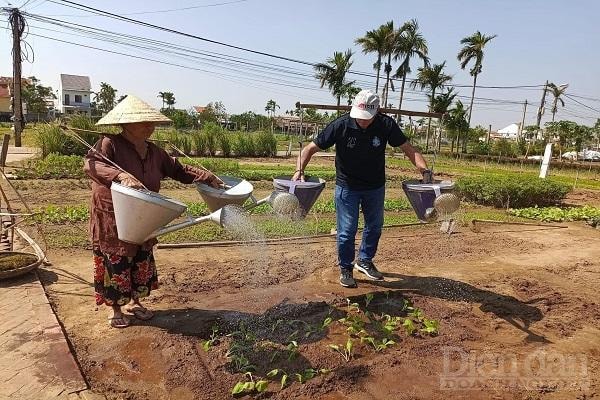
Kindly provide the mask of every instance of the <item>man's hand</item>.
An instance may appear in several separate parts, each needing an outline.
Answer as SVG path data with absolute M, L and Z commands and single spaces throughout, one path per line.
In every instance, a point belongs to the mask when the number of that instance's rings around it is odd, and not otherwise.
M 144 188 L 144 185 L 132 175 L 127 173 L 120 173 L 117 177 L 117 181 L 121 184 L 125 186 L 140 189 Z
M 433 183 L 433 174 L 431 170 L 427 169 L 426 169 L 422 171 L 422 178 L 423 176 L 422 183 L 425 184 L 429 184 Z
M 293 181 L 298 181 L 305 182 L 305 179 L 304 172 L 300 170 L 296 170 L 294 174 L 291 179 Z

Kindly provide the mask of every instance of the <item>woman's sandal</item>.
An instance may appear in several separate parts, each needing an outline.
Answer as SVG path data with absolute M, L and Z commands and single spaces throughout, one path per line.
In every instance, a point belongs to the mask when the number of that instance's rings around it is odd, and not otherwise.
M 139 306 L 135 306 L 131 308 L 125 308 L 125 311 L 134 315 L 137 319 L 145 321 L 150 320 L 154 316 L 153 312 L 144 307 Z
M 109 325 L 114 328 L 120 328 L 118 329 L 125 328 L 129 326 L 130 326 L 130 322 L 128 318 L 126 316 L 122 315 L 123 316 L 115 317 L 110 317 L 108 318 L 109 322 Z

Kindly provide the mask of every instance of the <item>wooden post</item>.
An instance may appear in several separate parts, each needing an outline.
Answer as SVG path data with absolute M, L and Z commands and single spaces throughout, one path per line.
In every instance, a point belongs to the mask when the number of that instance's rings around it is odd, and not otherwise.
M 12 89 L 14 122 L 15 146 L 17 147 L 21 147 L 21 136 L 23 129 L 23 116 L 21 92 L 21 46 L 22 24 L 24 24 L 24 20 L 18 8 L 14 8 L 11 12 L 9 20 L 12 27 L 13 43 L 13 91 Z
M 537 125 L 538 129 L 540 126 L 542 115 L 544 111 L 545 101 L 546 94 L 548 86 L 548 81 L 546 81 L 546 83 L 544 87 L 542 96 L 540 106 L 538 110 L 537 121 L 536 125 Z
M 521 138 L 524 126 L 526 114 L 527 106 L 528 105 L 527 98 L 524 103 L 524 107 L 523 112 L 522 121 L 518 131 L 517 142 Z
M 10 139 L 10 135 L 5 133 L 4 138 L 2 143 L 2 147 L 0 155 L 0 168 L 4 169 L 6 162 L 7 155 Z

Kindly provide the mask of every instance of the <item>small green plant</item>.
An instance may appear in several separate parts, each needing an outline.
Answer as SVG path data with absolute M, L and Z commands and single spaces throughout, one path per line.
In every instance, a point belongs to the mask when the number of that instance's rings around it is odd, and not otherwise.
M 407 334 L 407 335 L 411 336 L 416 332 L 417 328 L 412 320 L 408 318 L 407 318 L 403 321 L 402 325 L 405 330 Z
M 329 349 L 330 348 L 339 354 L 340 354 L 343 359 L 347 362 L 349 362 L 353 357 L 353 342 L 349 337 L 345 345 L 331 344 L 328 345 Z
M 237 382 L 233 388 L 231 393 L 235 396 L 245 394 L 250 394 L 254 392 L 258 392 L 259 393 L 264 392 L 267 390 L 269 382 L 266 380 L 259 380 L 255 382 L 254 378 L 250 372 L 246 372 L 244 376 L 248 377 L 249 381 L 241 381 Z
M 371 344 L 376 352 L 381 352 L 385 350 L 389 347 L 395 344 L 396 344 L 396 342 L 390 339 L 386 338 L 384 338 L 379 341 L 378 342 L 375 338 L 368 336 L 370 337 L 365 337 L 361 338 L 361 342 L 365 342 Z
M 211 334 L 209 339 L 202 342 L 202 346 L 205 351 L 208 352 L 212 346 L 214 346 L 218 341 L 218 339 L 217 334 L 219 330 L 217 326 L 213 325 L 211 329 Z
M 372 300 L 373 300 L 374 296 L 374 294 L 372 293 L 367 293 L 365 296 L 365 307 L 368 307 Z
M 83 168 L 83 157 L 75 155 L 61 155 L 56 153 L 52 153 L 45 158 L 27 162 L 27 167 L 22 169 L 16 170 L 16 174 L 21 178 L 28 179 L 61 179 L 66 178 L 77 179 L 84 178 L 85 174 Z
M 288 358 L 287 356 L 288 361 L 289 361 L 296 358 L 298 354 L 298 349 L 299 347 L 297 341 L 292 341 L 287 345 L 286 350 L 288 353 Z
M 439 331 L 439 322 L 436 320 L 432 320 L 425 318 L 424 318 L 422 322 L 423 322 L 424 328 L 420 329 L 420 331 L 428 334 L 434 336 L 432 335 L 437 335 Z
M 588 221 L 591 220 L 600 219 L 600 208 L 587 205 L 580 207 L 570 207 L 566 208 L 552 207 L 547 207 L 543 208 L 534 207 L 519 209 L 510 209 L 509 214 L 519 217 L 540 220 L 546 222 L 581 221 L 580 220 Z
M 289 376 L 287 372 L 282 369 L 273 369 L 267 373 L 267 377 L 272 379 L 276 377 L 277 375 L 281 375 L 280 384 L 280 388 L 283 389 L 287 383 L 288 381 Z

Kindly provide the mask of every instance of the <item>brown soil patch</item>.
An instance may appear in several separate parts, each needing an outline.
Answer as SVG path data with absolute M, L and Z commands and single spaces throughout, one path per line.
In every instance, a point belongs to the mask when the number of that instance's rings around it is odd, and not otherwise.
M 503 399 L 587 399 L 600 397 L 600 310 L 597 293 L 600 282 L 600 237 L 596 231 L 574 223 L 567 229 L 518 229 L 476 234 L 464 229 L 448 238 L 431 228 L 385 230 L 375 262 L 387 274 L 384 282 L 367 281 L 358 273 L 359 289 L 350 290 L 338 286 L 334 241 L 309 244 L 285 243 L 276 245 L 170 250 L 156 251 L 161 286 L 145 303 L 156 312 L 154 319 L 120 330 L 108 328 L 106 307 L 95 308 L 93 299 L 91 256 L 85 251 L 65 251 L 50 255 L 55 266 L 40 271 L 48 293 L 76 351 L 76 355 L 93 389 L 106 394 L 109 399 L 229 399 L 232 386 L 243 377 L 229 351 L 234 343 L 247 345 L 242 352 L 253 367 L 259 378 L 275 367 L 290 373 L 290 384 L 281 390 L 278 383 L 271 383 L 268 392 L 253 397 L 264 399 Z M 392 333 L 397 344 L 380 352 L 354 338 L 354 356 L 348 363 L 326 345 L 346 343 L 347 327 L 336 321 L 348 312 L 346 298 L 361 305 L 363 319 L 367 310 L 376 321 L 386 314 L 406 319 L 405 300 L 422 310 L 426 317 L 440 321 L 440 334 L 408 336 L 401 328 Z M 536 371 L 553 357 L 577 356 L 585 359 L 586 375 L 572 363 L 543 378 L 537 387 L 530 381 L 495 380 L 498 363 L 512 358 L 521 369 L 536 355 Z M 474 368 L 479 385 L 472 390 L 443 389 L 444 379 L 466 365 Z M 297 382 L 294 374 L 310 368 L 332 370 L 302 384 Z M 208 352 L 202 348 L 203 341 L 210 339 L 212 326 L 218 326 L 218 338 Z M 290 356 L 289 343 L 294 340 L 298 343 L 297 354 Z M 325 328 L 316 329 L 330 316 L 335 322 Z M 372 325 L 366 326 L 370 334 L 379 335 Z M 374 297 L 365 309 L 367 293 Z M 565 379 L 572 387 L 559 386 Z

